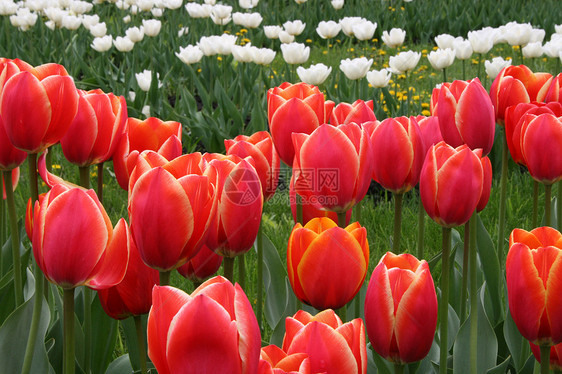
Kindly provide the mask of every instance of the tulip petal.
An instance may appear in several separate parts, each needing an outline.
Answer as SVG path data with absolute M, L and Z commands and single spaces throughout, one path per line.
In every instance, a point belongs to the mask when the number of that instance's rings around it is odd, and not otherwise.
M 235 291 L 234 306 L 239 337 L 238 338 L 238 343 L 241 359 L 242 357 L 242 372 L 250 374 L 256 372 L 258 366 L 261 344 L 261 335 L 259 326 L 251 305 L 246 295 L 240 286 L 237 283 L 234 287 Z
M 541 182 L 550 184 L 562 179 L 562 154 L 559 150 L 562 143 L 562 120 L 550 114 L 542 114 L 529 123 L 523 136 L 522 143 L 522 150 L 529 172 L 533 178 Z
M 546 310 L 550 326 L 551 335 L 553 344 L 557 344 L 562 342 L 562 322 L 560 316 L 562 316 L 562 249 L 556 248 L 557 255 L 552 264 L 548 276 L 548 280 L 546 286 L 547 293 L 546 294 Z M 554 247 L 548 247 L 553 250 Z
M 375 267 L 370 279 L 365 301 L 365 319 L 368 336 L 374 350 L 383 357 L 389 357 L 394 327 L 394 304 L 387 268 L 382 262 Z
M 72 123 L 60 141 L 65 158 L 71 162 L 80 166 L 87 166 L 91 164 L 91 156 L 94 145 L 98 136 L 98 119 L 95 111 L 91 104 L 84 95 L 80 95 L 78 102 L 78 111 Z
M 49 128 L 42 141 L 44 148 L 48 147 L 59 142 L 66 132 L 71 124 L 77 112 L 78 106 L 78 100 L 79 96 L 73 80 L 69 75 L 65 76 L 53 75 L 47 77 L 40 82 L 45 87 L 51 106 L 52 114 Z
M 365 336 L 363 321 L 359 318 L 358 318 L 344 324 L 335 330 L 345 338 L 357 361 L 359 368 L 359 373 L 366 373 L 367 369 L 367 356 Z

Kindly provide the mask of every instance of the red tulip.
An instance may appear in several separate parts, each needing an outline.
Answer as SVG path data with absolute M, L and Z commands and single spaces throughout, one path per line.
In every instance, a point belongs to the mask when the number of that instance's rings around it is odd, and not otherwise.
M 414 117 L 418 123 L 424 142 L 426 153 L 434 145 L 444 140 L 443 139 L 439 125 L 439 121 L 437 116 L 427 116 L 429 117 L 421 116 Z
M 545 102 L 557 102 L 562 103 L 562 73 L 559 73 L 552 81 L 550 86 L 545 97 Z
M 533 101 L 543 102 L 553 76 L 547 73 L 533 73 L 529 68 L 523 65 L 517 66 L 509 66 L 503 69 L 494 80 L 490 89 L 490 97 L 495 109 L 496 122 L 503 126 L 506 109 L 510 106 Z
M 552 184 L 562 179 L 562 156 L 559 149 L 562 145 L 562 117 L 557 117 L 548 113 L 537 115 L 527 114 L 523 120 L 521 126 L 520 140 L 521 152 L 525 163 L 532 177 L 539 182 L 546 184 Z
M 325 102 L 324 95 L 317 87 L 304 83 L 292 84 L 285 82 L 281 86 L 269 89 L 267 93 L 269 127 L 275 147 L 282 161 L 292 167 L 295 153 L 291 136 L 292 133 L 304 133 L 309 134 L 326 121 L 326 112 L 331 110 L 331 106 L 325 107 Z
M 250 156 L 254 159 L 255 164 L 255 168 L 261 183 L 262 193 L 266 202 L 274 195 L 278 184 L 280 165 L 280 160 L 274 145 L 270 134 L 265 131 L 260 131 L 250 136 L 240 135 L 233 139 L 224 141 L 227 155 L 233 154 L 243 158 Z
M 330 117 L 330 124 L 336 126 L 343 124 L 348 124 L 353 122 L 359 124 L 370 121 L 375 121 L 377 120 L 373 110 L 373 101 L 371 100 L 366 102 L 362 100 L 356 100 L 353 104 L 345 103 L 341 103 L 336 106 L 331 113 Z
M 562 354 L 562 343 L 555 345 L 551 346 L 550 355 L 550 368 L 553 372 L 557 372 L 562 371 L 562 360 L 561 362 Z M 536 359 L 539 363 L 541 362 L 540 347 L 532 343 L 530 343 L 531 350 Z
M 157 152 L 169 161 L 181 155 L 182 151 L 181 143 L 182 135 L 182 130 L 180 122 L 170 121 L 165 122 L 157 118 L 151 117 L 144 121 L 134 118 L 128 118 L 126 128 L 128 129 L 126 134 L 122 136 L 115 150 L 113 157 L 113 161 L 115 173 L 118 183 L 124 190 L 128 190 L 129 177 L 135 165 L 138 154 L 146 150 L 151 150 Z
M 29 153 L 39 153 L 59 141 L 69 128 L 77 112 L 78 100 L 78 94 L 72 79 L 61 65 L 53 64 L 48 64 L 37 67 L 30 71 L 22 71 L 14 75 L 6 81 L 2 91 L 0 107 L 0 112 L 8 138 L 14 146 Z
M 521 335 L 532 343 L 539 345 L 554 345 L 562 342 L 562 283 L 558 275 L 562 273 L 562 235 L 555 229 L 548 227 L 539 227 L 529 232 L 521 229 L 514 229 L 510 236 L 510 247 L 506 262 L 506 278 L 510 313 Z
M 108 316 L 115 319 L 123 319 L 149 313 L 152 304 L 152 300 L 151 296 L 154 285 L 159 285 L 159 274 L 157 270 L 151 268 L 144 264 L 136 247 L 132 238 L 129 238 L 130 246 L 130 251 L 128 264 L 126 273 L 122 281 L 118 284 L 112 287 L 98 291 L 98 296 L 102 307 Z
M 257 373 L 261 344 L 260 329 L 248 299 L 238 284 L 234 286 L 224 278 L 216 277 L 204 283 L 190 295 L 176 288 L 155 286 L 152 292 L 153 305 L 149 314 L 147 331 L 148 345 L 148 354 L 159 374 L 223 373 L 236 374 L 252 374 Z
M 203 175 L 199 165 L 201 161 L 201 154 L 195 153 L 177 158 L 163 166 L 159 166 L 146 172 L 139 177 L 130 193 L 128 208 L 132 234 L 136 245 L 143 260 L 147 265 L 160 271 L 170 271 L 182 265 L 195 255 L 204 243 L 216 211 L 215 194 L 215 188 L 208 177 Z
M 288 242 L 287 255 L 287 266 L 289 279 L 296 296 L 302 301 L 320 310 L 329 308 L 338 309 L 348 303 L 357 293 L 363 284 L 368 266 L 369 252 L 366 229 L 355 222 L 345 228 L 338 227 L 335 222 L 326 217 L 312 219 L 304 227 L 297 223 L 294 227 Z
M 371 137 L 374 164 L 372 178 L 386 189 L 396 193 L 404 193 L 412 189 L 418 182 L 426 151 L 420 128 L 414 117 L 400 117 L 396 118 L 387 118 L 374 127 Z
M 439 93 L 437 115 L 443 140 L 452 146 L 457 147 L 463 144 L 467 144 L 469 148 L 474 149 L 481 148 L 486 156 L 490 151 L 494 142 L 495 124 L 494 108 L 488 94 L 477 78 L 470 81 L 455 80 L 450 86 L 442 86 Z
M 424 358 L 430 350 L 436 329 L 438 308 L 435 288 L 428 264 L 425 260 L 420 261 L 410 254 L 395 255 L 388 251 L 375 268 L 371 277 L 365 300 L 365 321 L 370 342 L 377 353 L 389 361 L 402 364 L 418 361 Z
M 246 253 L 253 245 L 260 225 L 263 205 L 263 196 L 259 178 L 253 166 L 249 161 L 254 161 L 250 158 L 244 159 L 234 155 L 226 156 L 216 154 L 204 154 L 204 159 L 207 164 L 205 174 L 214 185 L 216 189 L 217 211 L 217 216 L 209 230 L 209 236 L 206 242 L 207 246 L 218 254 L 225 257 L 233 257 Z
M 486 206 L 489 200 L 491 191 L 493 174 L 492 171 L 492 167 L 490 159 L 486 156 L 482 157 L 481 156 L 481 160 L 483 172 L 483 180 L 482 191 L 479 202 L 478 202 L 476 210 L 479 212 L 483 210 Z
M 364 197 L 369 187 L 372 170 L 372 156 L 368 135 L 358 124 L 351 123 L 346 125 L 334 126 L 326 124 L 320 126 L 311 134 L 293 134 L 293 141 L 295 148 L 295 162 L 293 166 L 296 190 L 303 198 L 316 199 L 323 208 L 337 212 L 346 212 Z
M 310 373 L 343 374 L 367 374 L 367 357 L 364 326 L 362 320 L 358 318 L 344 324 L 333 311 L 329 309 L 321 312 L 314 316 L 304 311 L 299 311 L 292 317 L 286 317 L 286 331 L 283 342 L 283 350 L 289 356 L 305 352 L 310 360 Z
M 127 108 L 125 98 L 111 93 L 106 94 L 99 90 L 89 91 L 79 91 L 80 95 L 77 114 L 68 130 L 61 140 L 62 150 L 67 160 L 80 166 L 87 166 L 105 162 L 112 157 L 118 142 L 124 133 L 127 120 Z
M 203 245 L 196 255 L 185 264 L 177 268 L 179 273 L 193 282 L 200 283 L 216 273 L 222 263 L 223 258 L 212 251 L 205 245 Z
M 47 193 L 42 201 L 35 203 L 33 225 L 33 253 L 38 265 L 49 281 L 65 288 L 72 288 L 82 285 L 95 289 L 107 288 L 121 282 L 126 272 L 129 253 L 129 228 L 122 218 L 113 230 L 108 216 L 93 190 L 85 190 L 78 188 L 69 189 L 61 185 L 56 185 Z
M 421 172 L 420 181 L 420 194 L 423 205 L 429 216 L 440 225 L 447 227 L 452 227 L 465 224 L 474 212 L 482 196 L 484 176 L 481 158 L 481 150 L 471 151 L 465 144 L 455 149 L 444 142 L 440 142 L 429 150 Z

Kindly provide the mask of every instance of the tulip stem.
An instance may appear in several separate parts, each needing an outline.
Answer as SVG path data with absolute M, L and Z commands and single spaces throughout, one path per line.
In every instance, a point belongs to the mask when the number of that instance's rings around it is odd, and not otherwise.
M 394 373 L 397 374 L 403 374 L 404 370 L 404 365 L 399 363 L 394 363 Z
M 398 254 L 400 250 L 401 229 L 402 213 L 402 207 L 403 193 L 394 193 L 394 224 L 393 247 L 393 253 Z
M 462 279 L 462 283 L 460 301 L 460 312 L 459 316 L 461 323 L 465 321 L 466 315 L 467 294 L 468 282 L 469 257 L 470 243 L 470 233 L 471 235 L 470 221 L 464 224 L 464 233 L 463 256 Z
M 552 185 L 548 184 L 545 184 L 545 226 L 551 226 L 551 193 Z
M 98 164 L 97 165 L 97 193 L 100 203 L 103 203 L 103 177 L 104 163 L 102 162 Z
M 478 64 L 478 74 L 477 76 L 480 80 L 481 78 L 481 73 L 482 57 L 482 53 L 479 53 Z
M 498 257 L 500 264 L 504 264 L 504 257 L 503 253 L 504 239 L 506 204 L 507 183 L 508 171 L 508 150 L 505 131 L 504 129 L 503 141 L 502 156 L 501 176 L 500 183 L 500 199 L 498 227 Z
M 5 234 L 4 230 L 6 218 L 5 215 L 6 208 L 5 210 L 4 198 L 0 199 L 0 245 L 4 245 L 2 244 L 5 243 Z M 3 270 L 3 257 L 0 249 L 0 276 L 3 275 L 2 268 Z
M 142 327 L 141 318 L 138 314 L 133 317 L 135 324 L 136 329 L 137 341 L 139 352 L 140 364 L 141 370 L 141 374 L 147 374 L 147 364 L 146 353 L 145 338 L 145 334 Z
M 362 214 L 362 202 L 364 200 L 362 200 L 358 202 L 357 202 L 355 206 L 354 205 L 353 210 L 352 212 L 354 216 L 354 220 L 358 222 L 362 221 L 361 220 Z
M 21 274 L 20 245 L 19 233 L 17 223 L 17 217 L 13 190 L 12 177 L 12 170 L 3 172 L 4 183 L 5 189 L 8 212 L 10 220 L 11 240 L 13 261 L 14 275 L 15 301 L 16 307 L 22 304 L 23 300 L 22 275 Z
M 470 270 L 470 361 L 470 370 L 471 374 L 477 374 L 477 355 L 478 321 L 477 298 L 477 259 L 476 236 L 476 228 L 477 214 L 475 211 L 469 220 L 470 232 L 470 244 L 469 248 L 470 262 L 469 266 Z
M 224 257 L 223 260 L 223 265 L 224 275 L 230 282 L 234 282 L 234 276 L 233 278 L 234 268 L 234 258 L 232 257 Z
M 303 218 L 303 213 L 302 198 L 297 192 L 296 195 L 296 215 L 297 223 L 299 223 L 302 225 L 304 225 Z
M 439 305 L 440 329 L 440 361 L 439 370 L 440 374 L 447 374 L 447 369 L 448 347 L 447 341 L 448 327 L 448 311 L 449 289 L 449 262 L 451 242 L 451 228 L 443 227 L 442 232 L 442 257 L 441 280 L 441 299 Z
M 73 374 L 75 371 L 75 366 L 74 362 L 75 358 L 74 333 L 74 288 L 69 289 L 64 289 L 63 294 L 63 302 L 64 334 L 63 344 L 64 348 L 63 350 L 64 360 L 64 369 L 63 367 L 64 374 Z
M 418 259 L 422 259 L 424 255 L 424 247 L 425 225 L 425 210 L 422 203 L 420 197 L 418 207 L 418 240 L 417 255 Z
M 238 275 L 237 279 L 240 286 L 244 291 L 246 289 L 245 280 L 245 272 L 246 274 L 245 265 L 245 259 L 244 255 L 239 255 L 238 257 L 237 255 L 238 269 Z
M 159 274 L 159 285 L 161 286 L 165 286 L 169 285 L 170 281 L 170 279 L 171 271 L 160 271 Z
M 44 288 L 44 275 L 35 261 L 34 266 L 35 292 L 32 319 L 30 327 L 22 369 L 22 374 L 27 374 L 30 372 L 31 366 L 33 360 L 35 343 L 37 337 L 39 324 L 41 316 L 41 312 L 44 294 L 49 291 Z M 37 172 L 37 154 L 28 154 L 28 166 L 30 190 L 31 197 L 33 205 L 38 199 Z
M 447 82 L 447 79 L 446 68 L 443 68 L 443 83 Z
M 551 347 L 549 346 L 542 346 L 541 344 L 540 349 L 540 373 L 543 374 L 547 374 L 549 373 L 550 361 L 550 355 Z
M 85 188 L 88 189 L 90 188 L 90 181 L 89 166 L 80 166 L 79 169 L 80 181 L 80 185 Z
M 338 309 L 337 313 L 340 318 L 341 319 L 343 323 L 345 323 L 347 319 L 347 304 L 345 304 L 345 305 Z
M 346 212 L 338 212 L 337 214 L 338 222 L 338 226 L 342 228 L 345 228 L 346 226 Z
M 260 223 L 260 228 L 259 226 L 256 242 L 257 240 L 257 273 L 257 305 L 256 312 L 257 316 L 258 324 L 261 330 L 262 322 L 262 318 L 263 288 L 263 229 Z
M 537 226 L 538 212 L 538 200 L 539 188 L 539 184 L 536 180 L 532 179 L 533 185 L 533 195 L 532 222 L 532 228 L 536 228 Z
M 462 75 L 464 82 L 466 79 L 466 60 L 462 60 Z

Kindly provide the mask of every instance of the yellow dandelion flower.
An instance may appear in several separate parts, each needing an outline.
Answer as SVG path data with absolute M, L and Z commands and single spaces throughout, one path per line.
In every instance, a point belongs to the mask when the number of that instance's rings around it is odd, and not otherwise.
M 312 43 L 312 39 L 306 39 L 306 43 Z
M 421 104 L 422 108 L 429 108 L 430 104 L 429 106 L 429 103 L 424 102 Z
M 326 51 L 325 49 L 322 53 L 325 55 L 329 54 L 328 53 L 327 49 Z
M 336 89 L 338 88 L 338 84 L 336 83 L 334 86 L 335 90 Z
M 425 109 L 426 110 L 422 110 L 422 115 L 426 116 L 430 116 L 431 114 L 429 110 Z
M 419 100 L 420 98 L 420 96 L 419 95 L 415 95 L 411 98 L 413 98 L 413 100 Z
M 243 34 L 248 32 L 248 30 L 244 28 L 243 27 L 240 31 L 240 33 L 242 33 Z
M 217 60 L 220 61 L 222 61 L 222 57 L 221 56 L 217 56 Z
M 59 164 L 53 164 L 52 167 L 54 169 L 61 169 L 61 165 Z
M 354 52 L 354 48 L 353 47 L 349 49 L 350 52 Z

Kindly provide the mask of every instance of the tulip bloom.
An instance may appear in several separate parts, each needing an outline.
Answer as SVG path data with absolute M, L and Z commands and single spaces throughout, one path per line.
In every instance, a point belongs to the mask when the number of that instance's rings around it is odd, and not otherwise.
M 203 245 L 196 255 L 185 264 L 177 268 L 178 272 L 183 276 L 195 283 L 201 283 L 208 278 L 216 273 L 222 263 L 223 257 L 210 250 L 206 245 Z
M 481 198 L 483 189 L 484 173 L 481 158 L 481 150 L 472 151 L 465 145 L 454 148 L 445 143 L 441 142 L 429 150 L 420 175 L 420 194 L 423 205 L 429 216 L 440 225 L 447 227 L 452 227 L 465 224 L 474 212 Z
M 416 116 L 415 118 L 418 123 L 424 142 L 425 150 L 425 154 L 433 145 L 437 144 L 443 140 L 439 126 L 439 121 L 437 116 L 430 116 L 426 117 L 422 116 Z
M 62 150 L 67 160 L 82 167 L 101 163 L 110 159 L 115 151 L 118 142 L 124 133 L 127 120 L 127 108 L 125 98 L 111 93 L 106 94 L 99 90 L 89 91 L 79 91 L 80 95 L 77 114 L 68 130 L 61 140 Z
M 33 252 L 38 265 L 49 281 L 66 289 L 84 285 L 94 289 L 107 288 L 121 282 L 126 272 L 129 253 L 129 228 L 122 218 L 113 230 L 108 216 L 93 190 L 84 190 L 80 188 L 69 189 L 61 185 L 55 185 L 45 196 L 42 201 L 35 203 L 32 234 Z
M 447 143 L 454 147 L 466 144 L 472 149 L 481 148 L 486 156 L 490 151 L 494 142 L 495 124 L 494 108 L 488 94 L 477 78 L 470 81 L 455 80 L 450 86 L 444 85 L 439 91 L 438 102 L 436 111 L 442 136 Z
M 545 97 L 545 102 L 558 102 L 562 103 L 562 73 L 559 73 L 552 81 L 547 93 Z
M 243 291 L 238 284 L 234 286 L 223 277 L 215 277 L 202 284 L 190 295 L 176 288 L 165 286 L 154 286 L 152 293 L 153 305 L 149 314 L 147 331 L 148 347 L 148 354 L 159 374 L 185 374 L 206 372 L 214 373 L 251 374 L 257 373 L 261 344 L 260 330 L 250 303 Z
M 282 349 L 274 345 L 268 345 L 270 346 L 263 347 L 260 354 L 260 361 L 258 370 L 258 374 L 284 374 L 288 373 L 293 374 L 316 374 L 311 371 L 310 359 L 306 353 L 295 353 L 291 355 L 287 355 Z
M 152 300 L 151 296 L 154 285 L 159 285 L 159 275 L 158 271 L 147 266 L 142 260 L 132 238 L 129 238 L 130 248 L 129 260 L 126 273 L 122 281 L 118 284 L 109 288 L 98 291 L 98 296 L 102 307 L 108 316 L 118 320 L 127 318 L 131 316 L 138 316 L 149 312 L 152 304 Z
M 523 65 L 517 66 L 509 66 L 503 69 L 494 80 L 490 89 L 490 96 L 495 109 L 496 120 L 499 124 L 503 125 L 505 117 L 505 111 L 510 106 L 533 101 L 543 102 L 552 79 L 552 75 L 548 73 L 533 73 L 529 68 Z
M 345 103 L 338 104 L 332 111 L 330 117 L 330 124 L 336 126 L 343 124 L 348 124 L 352 122 L 359 124 L 369 121 L 376 121 L 376 117 L 373 110 L 373 101 L 371 100 L 366 102 L 362 100 L 356 100 L 353 104 Z
M 285 82 L 281 86 L 269 89 L 267 93 L 268 111 L 268 118 L 271 135 L 276 148 L 282 161 L 291 166 L 293 165 L 294 151 L 291 135 L 293 132 L 310 134 L 319 126 L 325 122 L 325 102 L 324 95 L 317 87 L 309 85 L 305 83 L 292 84 Z
M 254 159 L 256 172 L 257 172 L 261 183 L 262 191 L 265 201 L 269 200 L 274 194 L 276 190 L 279 178 L 280 160 L 277 152 L 275 148 L 270 134 L 265 131 L 260 131 L 250 136 L 240 135 L 233 139 L 224 141 L 227 155 L 233 154 L 243 158 L 250 156 Z
M 326 124 L 319 127 L 311 134 L 293 134 L 293 141 L 295 148 L 295 163 L 294 167 L 296 192 L 305 198 L 310 199 L 316 198 L 323 208 L 337 212 L 345 212 L 363 199 L 369 187 L 372 170 L 372 156 L 368 134 L 358 125 L 353 123 L 336 127 Z
M 371 134 L 371 142 L 373 155 L 373 179 L 387 189 L 395 193 L 404 193 L 412 189 L 418 182 L 425 155 L 425 148 L 420 128 L 414 117 L 385 118 L 380 124 L 375 124 Z
M 555 229 L 548 227 L 539 227 L 529 232 L 521 229 L 514 229 L 510 236 L 510 247 L 506 262 L 506 278 L 510 313 L 521 335 L 532 343 L 539 345 L 554 345 L 562 342 L 562 305 L 560 297 L 562 290 L 562 283 L 557 275 L 562 272 L 562 235 Z
M 333 310 L 327 309 L 313 316 L 303 310 L 299 311 L 292 317 L 287 317 L 285 322 L 286 332 L 283 341 L 282 349 L 289 356 L 299 353 L 307 353 L 310 363 L 310 373 L 340 374 L 367 374 L 367 357 L 364 326 L 362 320 L 358 318 L 344 324 Z M 326 344 L 317 344 L 324 341 Z
M 142 259 L 147 265 L 160 271 L 170 271 L 182 265 L 195 255 L 204 243 L 216 210 L 215 189 L 209 178 L 204 175 L 200 167 L 202 156 L 198 152 L 180 157 L 164 165 L 151 169 L 140 176 L 132 188 L 129 198 L 128 208 L 132 234 Z
M 69 128 L 76 114 L 78 105 L 78 94 L 72 78 L 68 74 L 62 65 L 54 64 L 45 64 L 28 71 L 22 71 L 12 76 L 3 85 L 0 107 L 0 113 L 8 137 L 14 146 L 29 153 L 39 153 L 59 141 Z
M 371 277 L 365 300 L 365 322 L 369 339 L 375 351 L 384 358 L 395 363 L 404 364 L 421 360 L 426 356 L 430 349 L 434 337 L 437 321 L 437 299 L 434 285 L 427 262 L 424 260 L 420 261 L 410 254 L 395 255 L 388 251 L 375 268 Z
M 135 118 L 128 118 L 126 135 L 122 136 L 116 149 L 113 156 L 113 161 L 116 178 L 120 186 L 126 191 L 128 187 L 129 177 L 136 164 L 136 159 L 140 153 L 146 150 L 151 150 L 157 152 L 169 161 L 181 155 L 182 151 L 181 146 L 182 130 L 180 122 L 170 121 L 163 121 L 154 117 L 150 117 L 143 121 Z
M 217 215 L 209 230 L 209 235 L 206 241 L 207 246 L 218 254 L 222 256 L 231 258 L 246 253 L 253 245 L 260 225 L 263 205 L 263 196 L 260 181 L 254 167 L 249 161 L 253 162 L 251 158 L 243 159 L 235 155 L 225 156 L 217 154 L 206 154 L 202 157 L 206 163 L 205 174 L 216 188 Z
M 369 257 L 369 248 L 366 233 L 366 229 L 355 222 L 345 228 L 338 227 L 335 222 L 326 217 L 312 219 L 304 227 L 298 223 L 294 226 L 289 239 L 287 251 L 287 266 L 289 279 L 296 296 L 302 301 L 320 310 L 329 308 L 338 309 L 348 303 L 357 293 L 361 287 L 365 278 Z

